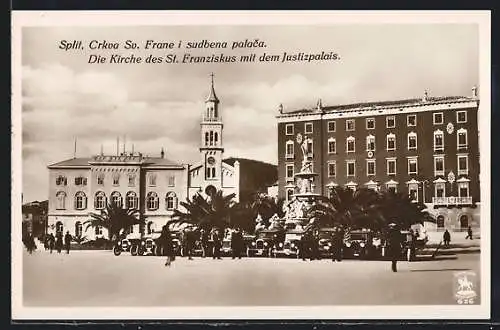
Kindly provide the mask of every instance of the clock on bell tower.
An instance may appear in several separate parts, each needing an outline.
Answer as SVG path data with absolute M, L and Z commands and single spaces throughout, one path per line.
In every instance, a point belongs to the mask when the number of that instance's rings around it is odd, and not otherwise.
M 211 82 L 210 93 L 205 102 L 205 107 L 202 113 L 201 130 L 201 144 L 200 151 L 205 171 L 204 174 L 204 179 L 207 181 L 218 181 L 220 184 L 221 177 L 222 161 L 222 157 L 224 150 L 222 142 L 222 138 L 223 124 L 219 109 L 219 100 L 216 95 L 214 88 L 214 75 L 212 72 L 211 77 Z M 222 185 L 218 184 L 216 185 L 220 187 Z

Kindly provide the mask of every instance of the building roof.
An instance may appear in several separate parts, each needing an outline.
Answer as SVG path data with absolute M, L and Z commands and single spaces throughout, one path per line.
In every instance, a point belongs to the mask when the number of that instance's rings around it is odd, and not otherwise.
M 282 113 L 280 116 L 283 116 L 299 114 L 312 114 L 317 113 L 344 112 L 355 111 L 372 110 L 378 108 L 393 108 L 413 106 L 449 103 L 468 102 L 475 99 L 475 98 L 460 96 L 443 96 L 441 97 L 428 97 L 424 100 L 421 98 L 417 98 L 398 100 L 371 102 L 366 102 L 328 106 L 322 106 L 320 111 L 317 107 L 308 109 L 299 109 Z
M 156 157 L 146 157 L 144 158 L 143 159 L 143 166 L 147 167 L 166 166 L 170 166 L 168 167 L 175 166 L 179 166 L 179 167 L 183 166 L 182 164 L 178 163 L 166 158 Z
M 83 166 L 90 167 L 89 161 L 93 160 L 92 159 L 92 158 L 85 157 L 83 158 L 74 158 L 62 161 L 52 164 L 48 166 L 49 168 L 56 167 L 81 167 Z
M 150 167 L 182 167 L 183 165 L 166 158 L 157 157 L 141 156 L 96 156 L 92 157 L 73 158 L 49 165 L 48 168 L 54 168 L 89 167 L 95 163 L 99 164 L 112 163 L 114 164 L 119 163 L 127 164 L 128 163 L 132 163 L 140 165 L 147 168 Z

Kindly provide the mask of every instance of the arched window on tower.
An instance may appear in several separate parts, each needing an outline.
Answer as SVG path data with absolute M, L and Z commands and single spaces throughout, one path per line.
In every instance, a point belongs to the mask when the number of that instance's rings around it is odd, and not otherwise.
M 217 118 L 218 116 L 217 107 L 215 107 L 214 110 L 214 118 Z
M 216 174 L 215 167 L 212 167 L 211 171 L 212 169 L 212 176 L 210 177 L 215 178 L 216 176 Z
M 214 132 L 212 131 L 210 131 L 210 146 L 214 145 L 213 144 L 214 136 Z
M 209 132 L 205 132 L 205 146 L 208 146 L 209 144 Z
M 217 147 L 218 143 L 218 134 L 216 131 L 214 134 L 214 145 L 216 145 Z

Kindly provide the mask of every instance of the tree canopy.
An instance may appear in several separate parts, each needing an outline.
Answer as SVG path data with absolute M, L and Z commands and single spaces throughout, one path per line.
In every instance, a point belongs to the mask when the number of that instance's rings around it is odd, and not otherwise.
M 137 224 L 144 224 L 144 218 L 139 215 L 139 211 L 136 209 L 125 209 L 113 202 L 111 202 L 106 205 L 105 209 L 101 210 L 100 213 L 89 213 L 90 219 L 84 222 L 85 227 L 85 231 L 90 227 L 94 228 L 97 227 L 105 228 L 108 232 L 108 237 L 110 240 L 114 240 L 130 227 Z

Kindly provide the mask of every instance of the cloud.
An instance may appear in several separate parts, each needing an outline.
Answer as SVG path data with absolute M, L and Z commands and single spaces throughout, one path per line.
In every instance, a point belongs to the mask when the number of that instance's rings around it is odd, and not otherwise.
M 23 173 L 25 199 L 44 199 L 48 193 L 46 165 L 73 157 L 74 137 L 78 138 L 77 156 L 88 156 L 98 153 L 102 145 L 106 153 L 116 153 L 116 138 L 126 136 L 127 148 L 157 156 L 163 146 L 166 150 L 167 158 L 190 163 L 199 161 L 199 123 L 208 91 L 209 73 L 216 72 L 216 89 L 224 122 L 224 140 L 226 156 L 246 157 L 276 163 L 277 155 L 276 115 L 279 104 L 283 104 L 285 111 L 316 107 L 317 100 L 321 98 L 325 106 L 355 102 L 389 100 L 419 96 L 428 88 L 431 95 L 469 95 L 471 86 L 478 83 L 478 64 L 477 27 L 462 25 L 383 25 L 379 25 L 232 27 L 130 27 L 28 28 L 23 35 L 22 101 Z M 293 63 L 281 64 L 261 63 L 185 65 L 86 65 L 88 53 L 72 54 L 61 52 L 54 46 L 60 39 L 117 40 L 125 37 L 141 42 L 147 39 L 164 40 L 242 40 L 258 36 L 269 45 L 264 51 L 268 53 L 333 50 L 340 54 L 341 60 L 334 63 Z M 193 55 L 217 53 L 211 49 L 198 52 L 190 50 Z M 249 53 L 256 50 L 246 49 L 239 52 Z

